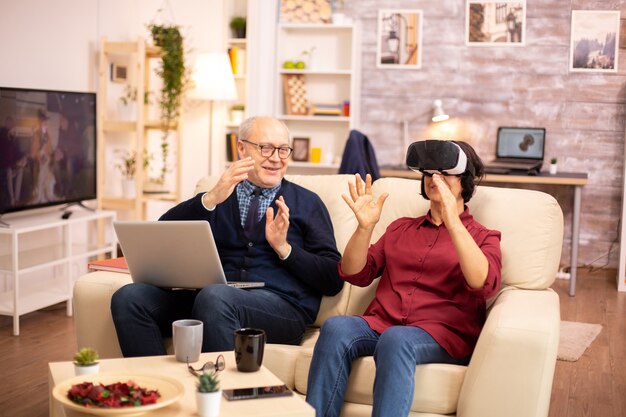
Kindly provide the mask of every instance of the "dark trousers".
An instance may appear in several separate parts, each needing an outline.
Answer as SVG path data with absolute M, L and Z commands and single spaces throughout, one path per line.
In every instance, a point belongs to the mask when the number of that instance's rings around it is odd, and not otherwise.
M 179 319 L 197 319 L 203 321 L 203 352 L 226 351 L 233 349 L 233 334 L 235 330 L 244 327 L 251 327 L 264 329 L 268 343 L 299 344 L 302 339 L 306 326 L 306 322 L 300 311 L 278 295 L 266 289 L 239 289 L 224 285 L 212 285 L 200 290 L 169 290 L 146 284 L 130 284 L 121 288 L 112 295 L 111 311 L 122 353 L 125 357 L 163 355 L 167 354 L 162 338 L 172 336 L 172 322 Z

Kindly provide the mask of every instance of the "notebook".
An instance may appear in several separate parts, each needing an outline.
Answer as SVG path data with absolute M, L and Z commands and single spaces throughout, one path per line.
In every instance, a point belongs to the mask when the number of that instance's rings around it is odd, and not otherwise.
M 545 136 L 545 128 L 537 128 L 499 127 L 496 144 L 496 158 L 485 164 L 485 171 L 488 173 L 499 173 L 504 174 L 521 172 L 532 175 L 536 174 L 540 171 L 544 158 Z
M 264 286 L 264 282 L 227 282 L 224 273 L 210 226 L 207 221 L 115 221 L 114 228 L 134 283 L 146 283 L 167 288 L 202 288 L 212 284 L 226 284 L 240 288 L 255 288 Z

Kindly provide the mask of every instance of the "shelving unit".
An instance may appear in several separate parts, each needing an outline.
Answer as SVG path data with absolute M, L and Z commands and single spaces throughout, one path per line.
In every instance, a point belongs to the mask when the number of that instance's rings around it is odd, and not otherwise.
M 274 115 L 286 123 L 294 137 L 310 138 L 309 144 L 310 148 L 321 148 L 321 159 L 320 163 L 304 162 L 291 162 L 288 173 L 310 173 L 336 171 L 339 166 L 349 131 L 359 125 L 360 84 L 359 65 L 360 54 L 359 27 L 358 23 L 348 24 L 279 23 L 277 31 L 275 95 Z M 349 100 L 350 106 L 349 115 L 329 116 L 312 115 L 310 111 L 308 115 L 290 115 L 285 106 L 285 93 L 283 87 L 283 76 L 292 74 L 304 74 L 308 102 L 310 107 L 315 103 L 342 103 Z M 307 66 L 303 69 L 283 69 L 284 61 L 304 61 Z M 314 50 L 308 57 L 302 52 Z
M 228 104 L 227 120 L 224 126 L 226 135 L 237 134 L 239 127 L 241 121 L 245 120 L 249 113 L 248 93 L 249 89 L 249 61 L 247 32 L 244 38 L 237 37 L 230 28 L 230 22 L 233 17 L 238 16 L 245 17 L 247 20 L 249 15 L 248 9 L 249 5 L 248 0 L 230 0 L 224 2 L 225 20 L 225 30 L 226 48 L 228 52 L 234 48 L 240 50 L 240 55 L 244 60 L 243 65 L 240 65 L 239 71 L 233 71 L 238 98 L 236 102 Z M 233 106 L 243 106 L 244 108 L 241 120 L 234 120 L 232 110 Z M 227 145 L 224 145 L 223 151 L 225 164 L 228 160 L 226 154 Z
M 19 316 L 26 314 L 67 300 L 67 315 L 71 317 L 72 311 L 71 299 L 74 281 L 82 271 L 73 274 L 73 264 L 86 265 L 88 258 L 110 253 L 112 257 L 117 256 L 116 242 L 112 232 L 112 223 L 116 218 L 116 213 L 112 211 L 95 211 L 75 210 L 69 219 L 61 219 L 60 213 L 56 212 L 12 219 L 10 228 L 0 228 L 0 245 L 11 250 L 0 256 L 0 273 L 4 278 L 11 277 L 12 288 L 5 288 L 0 294 L 0 315 L 13 316 L 13 335 L 19 335 Z M 37 277 L 36 282 L 27 284 L 22 282 L 24 275 L 38 272 L 44 277 L 46 270 L 52 270 L 52 276 L 48 278 Z M 103 225 L 109 232 L 109 236 L 99 237 Z M 86 232 L 79 236 L 75 236 L 82 231 Z M 55 274 L 60 269 L 61 273 Z
M 136 97 L 143 98 L 146 94 L 151 95 L 151 78 L 156 77 L 151 68 L 161 56 L 160 48 L 146 44 L 145 40 L 139 39 L 135 42 L 110 42 L 104 37 L 101 42 L 99 68 L 98 117 L 98 208 L 122 211 L 130 211 L 132 219 L 146 219 L 146 205 L 151 201 L 160 201 L 179 202 L 181 186 L 181 129 L 177 123 L 166 127 L 169 131 L 170 157 L 169 163 L 173 168 L 167 182 L 169 190 L 162 192 L 150 192 L 146 188 L 146 173 L 143 168 L 146 157 L 152 148 L 160 149 L 160 142 L 155 146 L 153 141 L 160 141 L 163 126 L 160 120 L 155 120 L 159 113 L 151 110 L 151 106 L 143 101 L 136 103 L 136 115 L 130 120 L 123 120 L 121 113 L 111 110 L 120 97 L 119 90 L 116 96 L 111 74 L 112 65 L 125 64 L 127 71 L 126 84 L 136 90 Z M 122 179 L 112 168 L 120 161 L 115 161 L 114 151 L 121 148 L 135 153 L 136 161 L 134 196 L 127 197 L 111 192 L 117 188 L 110 182 L 117 181 L 121 183 Z

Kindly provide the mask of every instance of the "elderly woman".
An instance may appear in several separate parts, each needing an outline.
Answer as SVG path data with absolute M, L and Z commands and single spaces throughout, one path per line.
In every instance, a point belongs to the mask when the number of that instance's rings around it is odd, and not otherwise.
M 486 318 L 486 300 L 499 290 L 501 281 L 500 232 L 488 229 L 474 220 L 465 204 L 472 196 L 477 180 L 483 176 L 483 164 L 471 146 L 462 142 L 447 142 L 458 155 L 459 165 L 449 171 L 423 170 L 422 196 L 431 202 L 427 215 L 416 218 L 400 218 L 390 224 L 379 241 L 370 246 L 373 230 L 379 220 L 387 193 L 373 199 L 371 188 L 371 176 L 367 174 L 365 184 L 357 173 L 355 184 L 350 185 L 350 196 L 342 196 L 356 216 L 358 226 L 347 245 L 339 265 L 340 275 L 346 282 L 365 287 L 381 276 L 375 297 L 362 316 L 346 316 L 332 317 L 325 322 L 315 348 L 309 375 L 307 401 L 316 409 L 318 417 L 339 416 L 353 359 L 373 354 L 376 370 L 373 394 L 373 416 L 407 416 L 412 403 L 416 365 L 432 363 L 467 364 Z

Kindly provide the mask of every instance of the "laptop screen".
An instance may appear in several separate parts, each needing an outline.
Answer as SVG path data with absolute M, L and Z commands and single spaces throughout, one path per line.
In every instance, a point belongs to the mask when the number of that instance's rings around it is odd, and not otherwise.
M 545 132 L 545 128 L 527 128 L 505 127 L 498 128 L 498 134 L 496 148 L 496 156 L 499 158 L 508 158 L 531 159 L 543 160 L 544 156 Z

